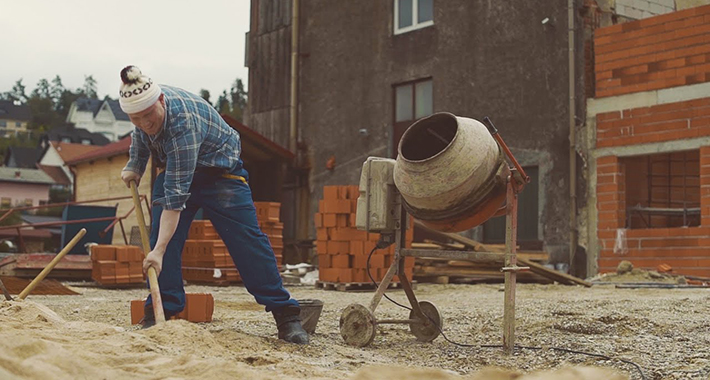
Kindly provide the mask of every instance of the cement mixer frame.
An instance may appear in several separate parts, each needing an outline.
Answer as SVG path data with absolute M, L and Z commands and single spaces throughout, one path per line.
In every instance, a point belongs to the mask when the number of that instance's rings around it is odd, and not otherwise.
M 490 263 L 500 259 L 500 253 L 467 251 L 451 251 L 427 249 L 413 249 L 405 247 L 407 212 L 402 203 L 401 195 L 395 190 L 394 240 L 395 248 L 394 259 L 372 298 L 368 307 L 358 304 L 351 304 L 342 312 L 340 322 L 340 332 L 345 342 L 353 346 L 362 347 L 369 345 L 374 339 L 378 324 L 407 324 L 418 341 L 431 342 L 441 334 L 443 327 L 443 317 L 436 306 L 428 301 L 418 301 L 408 278 L 403 275 L 398 278 L 412 308 L 407 319 L 376 319 L 374 314 L 395 274 L 405 273 L 404 257 L 438 258 Z M 504 292 L 503 345 L 505 353 L 512 353 L 515 339 L 515 293 L 517 272 L 530 269 L 517 265 L 516 249 L 517 243 L 517 217 L 518 195 L 530 180 L 506 144 L 489 118 L 485 117 L 483 122 L 491 134 L 510 161 L 510 174 L 507 178 L 506 203 L 492 217 L 506 216 L 506 248 L 503 268 L 505 285 Z M 391 237 L 383 235 L 385 241 Z

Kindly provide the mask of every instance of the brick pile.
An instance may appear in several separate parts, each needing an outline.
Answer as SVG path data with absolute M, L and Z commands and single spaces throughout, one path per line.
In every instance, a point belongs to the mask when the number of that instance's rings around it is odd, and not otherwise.
M 368 256 L 376 244 L 380 235 L 375 233 L 369 233 L 357 229 L 355 224 L 357 205 L 359 194 L 358 186 L 324 186 L 324 198 L 319 203 L 319 211 L 315 215 L 315 223 L 317 234 L 317 240 L 316 244 L 319 263 L 319 278 L 320 282 L 345 283 L 367 283 L 371 282 L 366 270 Z M 370 261 L 370 273 L 377 282 L 381 281 L 391 264 L 394 257 L 394 244 L 389 247 L 376 250 Z M 405 258 L 406 275 L 411 281 L 414 265 L 414 258 Z M 407 246 L 411 246 L 414 231 L 410 228 L 407 232 Z M 399 281 L 396 275 L 392 281 Z
M 283 239 L 283 224 L 280 220 L 280 203 L 276 202 L 254 202 L 257 213 L 257 220 L 260 228 L 268 237 L 275 255 L 277 263 L 280 268 L 283 264 L 283 252 L 284 248 Z
M 92 279 L 101 285 L 130 284 L 139 284 L 144 282 L 144 278 L 142 268 L 144 255 L 142 251 L 139 247 L 133 246 L 101 245 L 92 246 L 91 252 L 92 268 Z
M 187 320 L 191 322 L 211 322 L 214 309 L 214 300 L 212 294 L 188 293 L 186 296 L 186 304 L 184 310 L 172 319 L 180 319 Z M 144 316 L 144 300 L 132 300 L 130 304 L 131 312 L 131 324 L 138 324 Z
M 224 243 L 209 220 L 194 220 L 190 227 L 183 251 L 182 262 L 183 279 L 187 282 L 217 284 L 241 283 L 241 278 Z
M 218 284 L 240 283 L 241 279 L 226 246 L 209 220 L 194 220 L 188 233 L 188 239 L 185 243 L 182 259 L 183 277 L 187 282 Z M 283 262 L 283 225 L 280 221 L 280 203 L 274 202 L 255 202 L 258 223 L 260 228 L 268 237 L 275 255 L 279 268 Z

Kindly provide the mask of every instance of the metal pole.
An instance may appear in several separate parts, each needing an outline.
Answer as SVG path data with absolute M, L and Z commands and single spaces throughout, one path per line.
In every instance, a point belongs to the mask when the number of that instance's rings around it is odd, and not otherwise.
M 513 352 L 515 337 L 515 303 L 516 273 L 517 261 L 516 255 L 517 235 L 517 198 L 512 181 L 512 174 L 507 185 L 507 204 L 508 212 L 506 216 L 506 246 L 504 275 L 505 281 L 504 303 L 503 342 L 504 351 L 509 355 Z
M 577 245 L 577 221 L 576 210 L 577 206 L 576 185 L 576 127 L 575 74 L 575 57 L 574 8 L 574 0 L 568 0 L 568 47 L 569 85 L 569 148 L 570 182 L 570 222 L 569 263 L 570 273 L 572 273 Z

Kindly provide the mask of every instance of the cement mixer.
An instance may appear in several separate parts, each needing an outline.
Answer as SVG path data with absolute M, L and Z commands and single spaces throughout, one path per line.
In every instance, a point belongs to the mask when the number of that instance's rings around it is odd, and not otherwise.
M 374 339 L 379 324 L 407 324 L 418 341 L 431 342 L 442 332 L 443 318 L 437 307 L 429 301 L 417 301 L 409 280 L 404 274 L 404 257 L 430 257 L 463 260 L 486 263 L 501 261 L 500 253 L 465 251 L 451 251 L 405 248 L 405 237 L 409 214 L 429 228 L 445 232 L 457 232 L 472 228 L 495 216 L 506 216 L 506 251 L 501 270 L 505 272 L 505 288 L 503 346 L 506 352 L 511 352 L 514 345 L 514 317 L 516 272 L 529 269 L 517 266 L 516 252 L 517 218 L 517 197 L 529 180 L 501 137 L 490 119 L 486 117 L 483 122 L 446 113 L 437 113 L 413 123 L 405 132 L 399 144 L 397 160 L 370 156 L 363 165 L 359 185 L 360 195 L 357 202 L 356 224 L 358 229 L 381 234 L 376 248 L 384 248 L 395 243 L 395 258 L 373 297 L 368 307 L 358 304 L 349 305 L 341 314 L 340 325 L 341 335 L 347 344 L 361 347 L 369 345 Z M 407 319 L 376 319 L 374 313 L 395 274 L 397 275 L 411 305 L 411 311 Z

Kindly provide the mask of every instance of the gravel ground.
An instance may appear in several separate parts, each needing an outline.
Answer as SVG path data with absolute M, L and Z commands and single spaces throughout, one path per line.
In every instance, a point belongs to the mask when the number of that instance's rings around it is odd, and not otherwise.
M 503 294 L 501 285 L 447 285 L 419 284 L 415 292 L 419 300 L 427 300 L 436 304 L 444 318 L 444 332 L 449 339 L 475 347 L 459 347 L 439 337 L 432 343 L 418 343 L 403 325 L 382 325 L 372 345 L 361 349 L 346 345 L 338 332 L 341 309 L 352 303 L 369 304 L 372 292 L 349 292 L 327 291 L 304 286 L 289 286 L 294 297 L 301 299 L 318 299 L 324 301 L 324 309 L 310 345 L 306 347 L 283 344 L 277 340 L 274 322 L 242 287 L 187 286 L 187 292 L 209 292 L 215 296 L 214 322 L 200 325 L 224 348 L 218 355 L 260 370 L 283 371 L 293 377 L 328 378 L 348 377 L 365 365 L 395 365 L 437 368 L 468 376 L 485 367 L 494 366 L 522 372 L 559 368 L 570 365 L 589 365 L 612 368 L 634 379 L 642 379 L 637 369 L 625 362 L 551 350 L 556 347 L 604 355 L 634 362 L 642 368 L 647 379 L 710 379 L 710 289 L 616 289 L 610 285 L 588 288 L 553 285 L 518 284 L 516 344 L 544 349 L 522 349 L 507 357 L 500 348 L 481 348 L 481 344 L 501 344 Z M 108 324 L 133 332 L 137 328 L 130 325 L 129 300 L 142 298 L 147 294 L 145 290 L 106 290 L 79 283 L 69 283 L 83 295 L 75 296 L 30 296 L 31 301 L 48 306 L 66 321 L 90 321 Z M 409 313 L 384 299 L 375 313 L 378 318 L 405 318 Z M 406 297 L 400 289 L 386 293 L 401 303 L 406 303 Z

